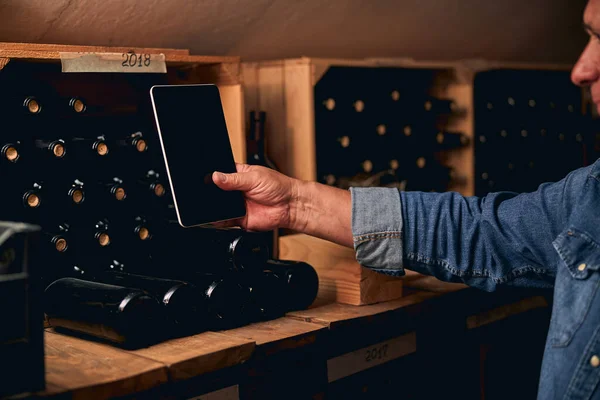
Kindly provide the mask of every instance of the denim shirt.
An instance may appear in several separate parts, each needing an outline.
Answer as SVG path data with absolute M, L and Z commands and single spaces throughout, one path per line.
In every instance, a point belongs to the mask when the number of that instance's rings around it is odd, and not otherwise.
M 491 193 L 484 197 L 465 197 L 453 192 L 442 193 L 402 192 L 392 188 L 352 188 L 352 228 L 357 260 L 362 265 L 382 273 L 402 276 L 405 268 L 436 277 L 444 281 L 459 282 L 491 292 L 501 285 L 537 288 L 554 288 L 553 311 L 543 361 L 538 393 L 539 399 L 600 399 L 600 296 L 597 292 L 600 285 L 600 159 L 592 165 L 573 171 L 560 182 L 542 184 L 536 192 L 519 194 L 508 192 Z

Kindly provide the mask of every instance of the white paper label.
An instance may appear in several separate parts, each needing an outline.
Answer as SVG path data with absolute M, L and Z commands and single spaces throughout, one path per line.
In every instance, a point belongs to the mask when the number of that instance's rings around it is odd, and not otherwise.
M 60 56 L 62 67 L 62 72 L 69 73 L 95 72 L 140 73 L 167 73 L 165 58 L 164 54 L 150 54 L 129 52 L 125 53 L 65 52 L 60 52 Z
M 189 400 L 239 400 L 239 385 L 236 385 L 228 387 L 219 390 L 202 395 L 188 399 Z
M 416 333 L 412 332 L 368 347 L 366 347 L 334 358 L 327 360 L 328 376 L 328 382 L 332 382 L 351 375 L 412 353 L 416 352 Z
M 546 299 L 542 296 L 537 296 L 524 299 L 515 303 L 504 305 L 491 310 L 474 315 L 468 317 L 466 321 L 467 329 L 474 329 L 509 317 L 518 314 L 534 309 L 548 306 Z

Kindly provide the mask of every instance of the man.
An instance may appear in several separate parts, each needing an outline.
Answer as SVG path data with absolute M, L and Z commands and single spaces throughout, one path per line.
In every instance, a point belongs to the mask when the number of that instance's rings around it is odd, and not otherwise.
M 212 178 L 221 189 L 244 191 L 248 214 L 240 224 L 248 230 L 271 230 L 279 227 L 291 229 L 354 248 L 361 265 L 383 273 L 402 276 L 405 267 L 445 281 L 462 282 L 491 292 L 501 285 L 527 287 L 554 287 L 554 303 L 543 362 L 538 394 L 539 398 L 600 399 L 600 294 L 597 290 L 600 286 L 600 159 L 592 165 L 572 172 L 560 182 L 543 184 L 533 193 L 493 193 L 481 198 L 462 196 L 456 193 L 401 192 L 391 188 L 352 188 L 347 191 L 315 183 L 296 180 L 262 167 L 238 165 L 238 173 L 225 175 L 216 171 Z M 590 86 L 593 99 L 600 111 L 600 0 L 590 0 L 584 13 L 584 24 L 591 38 L 572 71 L 572 81 L 579 86 Z

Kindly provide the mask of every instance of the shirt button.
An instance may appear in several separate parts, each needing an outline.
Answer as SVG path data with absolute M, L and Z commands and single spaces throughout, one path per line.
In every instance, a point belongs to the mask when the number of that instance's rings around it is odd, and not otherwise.
M 586 267 L 586 264 L 585 263 L 581 263 L 578 267 L 579 272 L 580 271 L 584 271 Z
M 595 368 L 599 366 L 600 364 L 600 358 L 596 355 L 595 355 L 591 357 L 590 361 L 590 365 Z

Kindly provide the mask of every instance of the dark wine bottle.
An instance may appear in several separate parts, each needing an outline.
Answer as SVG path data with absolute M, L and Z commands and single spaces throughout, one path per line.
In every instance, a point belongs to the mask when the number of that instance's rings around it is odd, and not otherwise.
M 284 316 L 287 310 L 288 303 L 286 289 L 286 282 L 268 268 L 260 272 L 245 275 L 245 280 L 249 293 L 249 298 L 248 313 L 252 321 L 262 321 L 274 319 Z
M 428 97 L 423 103 L 423 108 L 427 113 L 431 113 L 435 115 L 445 115 L 454 113 L 460 111 L 457 105 L 454 101 L 447 99 L 441 99 L 432 97 Z
M 3 145 L 0 150 L 1 159 L 3 165 L 14 164 L 18 162 L 20 158 L 21 154 L 20 147 L 22 145 L 17 141 L 13 143 L 7 143 Z
M 66 253 L 69 249 L 70 245 L 70 225 L 67 223 L 60 224 L 54 229 L 43 231 L 43 235 L 45 239 L 46 254 L 62 254 Z
M 126 137 L 116 140 L 116 145 L 123 150 L 129 154 L 142 154 L 148 152 L 148 144 L 143 136 L 142 132 L 139 131 L 126 136 Z
M 130 347 L 136 347 L 151 344 L 160 339 L 163 333 L 162 328 L 164 320 L 164 309 L 156 299 L 144 291 L 113 285 L 73 278 L 61 278 L 51 283 L 45 290 L 44 308 L 50 325 L 59 329 L 65 329 L 82 333 Z
M 204 295 L 200 289 L 183 281 L 146 276 L 116 271 L 113 270 L 97 275 L 96 280 L 103 283 L 143 290 L 147 292 L 161 302 L 165 309 L 165 316 L 170 324 L 164 328 L 168 331 L 163 336 L 191 334 L 205 328 L 208 316 L 206 312 Z
M 100 181 L 98 184 L 100 188 L 101 195 L 98 197 L 98 201 L 104 201 L 108 203 L 123 202 L 127 197 L 127 192 L 125 188 L 124 182 L 121 178 L 117 177 L 112 177 L 114 178 L 104 181 Z
M 37 182 L 26 188 L 22 195 L 22 200 L 24 208 L 30 210 L 38 209 L 42 204 L 42 184 Z
M 258 111 L 250 111 L 250 126 L 247 144 L 247 163 L 253 165 L 261 165 L 278 171 L 278 169 L 272 160 L 268 157 L 265 134 L 266 114 L 264 111 L 256 112 Z
M 250 111 L 249 115 L 250 121 L 250 127 L 247 140 L 247 163 L 251 165 L 258 165 L 270 168 L 275 170 L 279 170 L 273 161 L 269 158 L 267 148 L 265 131 L 266 125 L 266 112 L 262 111 Z M 273 253 L 277 255 L 278 249 L 278 230 L 266 232 L 263 234 L 270 244 Z
M 71 145 L 74 154 L 77 159 L 83 161 L 92 161 L 94 164 L 108 157 L 110 150 L 109 146 L 105 137 L 101 135 L 93 138 L 74 137 L 72 140 Z
M 129 265 L 134 269 L 128 272 L 138 272 L 146 274 L 145 270 L 139 270 L 139 268 L 147 268 L 146 261 L 152 252 L 154 239 L 154 228 L 151 222 L 147 220 L 144 216 L 139 215 L 133 218 L 123 216 L 113 222 L 115 240 L 118 244 L 116 247 L 121 260 Z
M 163 227 L 157 229 L 157 240 L 161 247 L 156 249 L 155 256 L 162 263 L 172 264 L 174 260 L 178 260 L 182 265 L 186 265 L 189 259 L 201 254 L 206 265 L 220 269 L 230 269 L 238 272 L 259 271 L 270 257 L 270 251 L 267 241 L 262 234 L 247 232 L 241 229 L 227 229 L 205 228 L 186 229 L 180 227 L 177 221 L 171 221 Z
M 313 303 L 317 296 L 319 285 L 319 279 L 316 270 L 309 264 L 304 262 L 289 260 L 272 260 L 267 261 L 267 266 L 273 274 L 285 284 L 285 295 L 287 311 L 307 309 Z
M 67 151 L 66 144 L 65 140 L 59 138 L 54 140 L 46 140 L 38 139 L 34 140 L 34 145 L 44 160 L 59 160 L 63 159 L 67 155 Z
M 208 313 L 207 326 L 210 329 L 228 329 L 246 324 L 249 320 L 245 312 L 248 306 L 249 296 L 247 288 L 243 286 L 237 277 L 232 274 L 220 274 L 199 272 L 190 276 L 189 282 L 202 291 L 203 309 Z
M 112 240 L 109 220 L 104 217 L 93 222 L 85 221 L 85 223 L 77 227 L 78 234 L 76 238 L 79 246 L 87 251 L 97 251 L 100 249 L 106 248 L 112 244 Z
M 42 105 L 38 99 L 36 97 L 32 96 L 27 96 L 23 101 L 23 108 L 24 112 L 28 114 L 33 115 L 41 113 L 42 109 Z
M 441 131 L 435 136 L 436 143 L 434 147 L 436 151 L 443 151 L 450 150 L 467 146 L 470 141 L 469 137 L 464 134 L 460 132 Z
M 146 172 L 146 173 L 144 178 L 138 180 L 137 183 L 139 190 L 146 196 L 142 196 L 142 198 L 148 196 L 148 195 L 156 199 L 162 199 L 166 197 L 167 192 L 167 188 L 166 184 L 159 173 L 154 170 L 150 170 Z
M 77 114 L 79 114 L 83 113 L 87 110 L 87 106 L 85 102 L 82 98 L 78 97 L 74 96 L 76 97 L 71 97 L 68 101 L 68 105 L 70 112 Z

